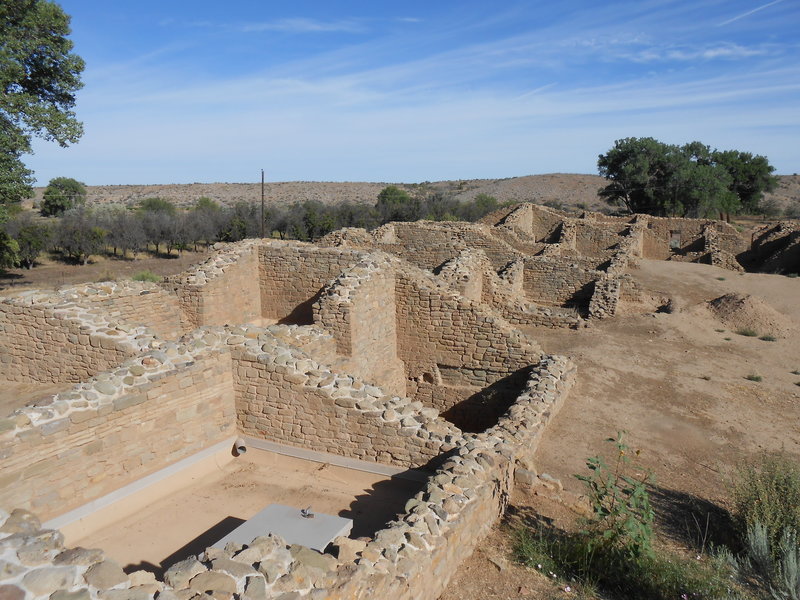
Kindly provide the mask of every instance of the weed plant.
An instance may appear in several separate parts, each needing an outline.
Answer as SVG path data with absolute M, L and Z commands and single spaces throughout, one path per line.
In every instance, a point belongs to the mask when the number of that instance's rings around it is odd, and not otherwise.
M 732 586 L 730 561 L 721 555 L 707 556 L 701 560 L 689 559 L 653 548 L 652 526 L 654 514 L 649 501 L 647 486 L 653 483 L 652 474 L 633 463 L 630 448 L 624 442 L 622 434 L 610 439 L 616 450 L 612 466 L 599 456 L 587 459 L 588 475 L 575 475 L 583 482 L 593 515 L 584 520 L 579 532 L 567 533 L 541 524 L 536 528 L 518 530 L 515 540 L 515 557 L 519 562 L 553 576 L 576 581 L 584 587 L 598 589 L 616 599 L 635 600 L 659 600 L 692 598 L 721 600 L 732 598 L 729 592 Z
M 763 381 L 763 377 L 761 375 L 753 374 L 749 374 L 744 378 L 750 381 L 757 382 L 759 382 Z
M 758 333 L 754 330 L 749 328 L 742 328 L 737 330 L 734 332 L 741 336 L 750 337 L 757 337 Z
M 156 283 L 161 281 L 161 277 L 152 272 L 148 270 L 144 270 L 135 274 L 130 278 L 134 281 L 147 282 L 152 282 Z
M 773 342 L 777 341 L 777 337 L 770 335 L 764 335 L 759 337 L 760 340 L 764 341 Z

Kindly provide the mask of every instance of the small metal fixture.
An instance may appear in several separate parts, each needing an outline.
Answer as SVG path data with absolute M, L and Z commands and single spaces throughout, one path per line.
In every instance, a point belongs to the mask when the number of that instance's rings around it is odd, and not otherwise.
M 315 515 L 311 510 L 311 506 L 308 507 L 300 510 L 301 516 L 304 518 L 310 519 L 315 517 Z

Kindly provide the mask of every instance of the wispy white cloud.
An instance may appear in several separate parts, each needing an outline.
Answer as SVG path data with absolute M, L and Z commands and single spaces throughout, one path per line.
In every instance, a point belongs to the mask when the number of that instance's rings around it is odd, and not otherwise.
M 685 46 L 681 47 L 657 46 L 652 46 L 642 49 L 638 52 L 626 55 L 630 59 L 638 62 L 673 61 L 683 62 L 689 61 L 726 59 L 730 60 L 745 59 L 757 56 L 765 56 L 771 53 L 772 49 L 768 46 L 764 45 L 757 47 L 749 47 L 731 43 L 722 43 L 709 46 L 694 48 Z
M 247 180 L 254 165 L 268 167 L 273 179 L 381 180 L 385 181 L 508 176 L 547 171 L 595 172 L 595 158 L 619 137 L 651 135 L 674 143 L 697 139 L 721 148 L 738 147 L 770 156 L 780 171 L 797 171 L 800 115 L 794 108 L 800 95 L 800 61 L 785 59 L 797 53 L 779 39 L 753 45 L 748 38 L 707 35 L 716 13 L 706 9 L 704 23 L 694 26 L 695 4 L 645 0 L 637 6 L 614 4 L 600 13 L 587 10 L 563 18 L 555 12 L 544 26 L 517 27 L 513 18 L 492 14 L 493 20 L 510 20 L 515 27 L 490 35 L 472 20 L 421 21 L 412 37 L 396 31 L 398 26 L 379 29 L 396 18 L 335 20 L 291 19 L 233 25 L 194 23 L 192 27 L 209 27 L 213 43 L 224 45 L 225 33 L 239 33 L 237 40 L 261 40 L 258 35 L 241 35 L 241 29 L 307 34 L 338 32 L 363 33 L 309 54 L 293 50 L 291 60 L 264 61 L 265 67 L 242 69 L 237 73 L 191 68 L 193 61 L 168 47 L 120 65 L 91 66 L 77 107 L 87 126 L 84 140 L 67 151 L 39 144 L 32 165 L 41 181 L 64 173 L 92 183 Z M 202 45 L 200 28 L 186 39 Z
M 272 21 L 249 23 L 239 26 L 238 29 L 244 32 L 278 31 L 292 33 L 317 33 L 340 32 L 359 33 L 365 30 L 363 23 L 352 20 L 323 21 L 319 20 L 297 17 L 299 18 L 289 18 Z
M 772 1 L 745 12 L 737 15 L 718 24 L 719 27 L 721 27 L 732 23 L 747 17 L 760 11 L 777 4 L 783 2 L 783 0 L 774 0 Z

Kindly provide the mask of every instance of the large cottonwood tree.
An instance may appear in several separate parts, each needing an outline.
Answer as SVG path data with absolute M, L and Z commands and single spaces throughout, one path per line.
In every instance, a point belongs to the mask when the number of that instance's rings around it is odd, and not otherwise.
M 84 67 L 84 61 L 72 52 L 73 44 L 67 37 L 70 33 L 70 19 L 57 4 L 46 0 L 1 0 L 0 5 L 0 203 L 16 202 L 32 195 L 33 173 L 25 167 L 21 159 L 23 155 L 31 153 L 31 138 L 36 136 L 63 146 L 76 142 L 82 134 L 83 129 L 73 110 L 76 91 L 82 87 L 80 75 Z

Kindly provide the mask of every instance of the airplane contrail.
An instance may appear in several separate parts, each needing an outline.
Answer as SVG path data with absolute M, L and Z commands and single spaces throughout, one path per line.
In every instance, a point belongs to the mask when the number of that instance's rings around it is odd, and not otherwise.
M 731 23 L 746 17 L 783 1 L 784 0 L 773 0 L 773 1 L 762 5 L 755 8 L 751 10 L 736 16 L 723 22 L 718 24 L 718 26 L 724 26 Z

